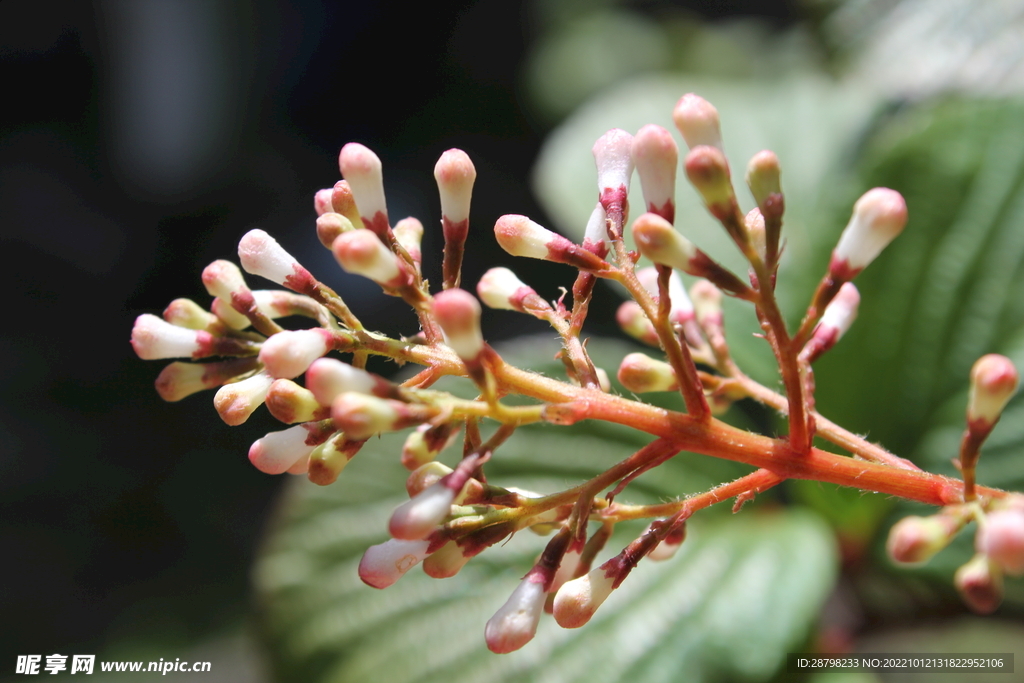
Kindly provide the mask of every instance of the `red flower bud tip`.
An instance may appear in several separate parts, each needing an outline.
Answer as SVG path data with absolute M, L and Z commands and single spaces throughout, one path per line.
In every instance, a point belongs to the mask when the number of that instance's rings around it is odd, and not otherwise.
M 1024 574 L 1024 511 L 1016 509 L 1004 509 L 990 513 L 981 526 L 976 537 L 976 547 L 979 552 L 985 554 L 1008 574 L 1018 576 Z
M 513 652 L 521 648 L 535 636 L 540 617 L 543 610 L 546 593 L 537 573 L 531 572 L 520 583 L 503 606 L 489 619 L 485 627 L 485 639 L 488 649 L 495 653 L 502 654 Z
M 333 358 L 318 358 L 309 367 L 306 374 L 306 385 L 320 405 L 331 405 L 337 396 L 346 392 L 380 395 L 379 385 L 390 383 L 368 372 Z
M 585 235 L 583 243 L 584 247 L 603 258 L 607 252 L 607 248 L 606 244 L 609 238 L 607 223 L 607 214 L 602 204 L 598 202 L 595 207 L 590 216 L 585 230 Z
M 764 150 L 754 155 L 748 163 L 745 180 L 758 206 L 763 206 L 768 198 L 775 194 L 781 194 L 780 176 L 781 172 L 778 158 L 773 151 Z
M 372 546 L 366 550 L 359 564 L 358 573 L 361 580 L 371 587 L 382 589 L 392 585 L 410 569 L 427 557 L 430 544 L 427 540 L 410 541 L 391 539 L 381 544 Z
M 523 303 L 527 298 L 534 299 L 539 299 L 538 293 L 520 280 L 509 268 L 497 267 L 487 271 L 478 283 L 477 292 L 481 300 L 490 308 L 523 311 L 524 309 Z
M 511 255 L 539 259 L 568 264 L 578 268 L 592 270 L 603 270 L 607 265 L 602 258 L 565 238 L 543 227 L 524 216 L 510 214 L 499 218 L 494 227 L 496 238 L 502 248 Z
M 332 200 L 333 192 L 334 192 L 333 188 L 325 188 L 317 191 L 314 196 L 314 206 L 317 216 L 320 216 L 328 212 L 333 212 L 334 210 Z
M 339 429 L 344 431 L 347 437 L 353 440 L 363 440 L 377 433 L 390 431 L 395 428 L 400 416 L 393 404 L 389 401 L 360 393 L 347 392 L 339 395 L 332 404 L 332 418 Z
M 631 337 L 649 345 L 655 346 L 659 344 L 657 333 L 641 307 L 634 301 L 627 301 L 620 305 L 616 314 L 616 319 L 621 329 Z
M 305 460 L 318 444 L 310 443 L 311 431 L 304 425 L 300 424 L 282 431 L 270 432 L 253 443 L 249 451 L 249 460 L 259 470 L 268 474 L 281 474 L 287 471 L 301 460 Z
M 422 223 L 418 219 L 411 217 L 407 217 L 397 222 L 393 231 L 395 237 L 398 242 L 409 254 L 416 263 L 422 263 L 421 243 L 424 230 Z
M 173 358 L 199 358 L 210 354 L 205 352 L 210 345 L 211 336 L 208 332 L 180 327 L 171 324 L 153 314 L 142 314 L 137 318 L 132 331 L 131 345 L 139 358 L 146 360 Z
M 672 367 L 668 364 L 648 357 L 641 353 L 630 353 L 622 360 L 618 372 L 618 380 L 627 390 L 637 393 L 642 393 L 674 390 L 678 388 L 678 382 Z
M 684 541 L 686 537 L 686 524 L 684 522 L 671 530 L 667 536 L 663 539 L 645 556 L 652 561 L 666 561 L 675 556 Z
M 224 260 L 216 260 L 207 266 L 202 272 L 202 281 L 207 291 L 211 296 L 220 298 L 230 302 L 234 293 L 248 290 L 242 273 L 234 263 Z
M 200 305 L 189 299 L 180 298 L 172 301 L 163 312 L 163 319 L 175 326 L 196 330 L 208 330 L 212 327 L 216 327 L 219 323 L 215 315 L 204 309 Z
M 701 196 L 706 206 L 710 207 L 719 207 L 734 200 L 734 193 L 730 177 L 730 172 L 727 160 L 721 150 L 715 147 L 704 145 L 692 148 L 685 159 L 684 166 L 688 179 Z
M 477 358 L 485 346 L 480 327 L 481 308 L 476 298 L 463 289 L 450 289 L 435 295 L 433 302 L 433 312 L 443 332 L 446 344 L 464 361 L 471 361 Z
M 217 297 L 211 304 L 211 310 L 219 321 L 224 325 L 234 330 L 242 330 L 247 328 L 251 323 L 248 317 L 234 309 L 231 305 L 230 301 Z
M 948 518 L 939 515 L 930 517 L 910 516 L 899 521 L 891 529 L 886 545 L 889 556 L 897 563 L 906 564 L 921 564 L 926 562 L 949 544 L 958 529 L 958 525 Z
M 449 149 L 441 155 L 434 169 L 434 175 L 440 195 L 442 216 L 452 223 L 459 223 L 468 220 L 473 186 L 476 178 L 476 170 L 468 155 L 460 149 Z
M 632 154 L 633 136 L 621 129 L 611 129 L 597 140 L 592 149 L 598 171 L 598 188 L 602 205 L 608 210 L 614 205 L 621 207 L 626 198 L 634 168 Z
M 388 249 L 371 231 L 362 229 L 340 235 L 333 244 L 332 249 L 339 264 L 348 272 L 364 276 L 385 287 L 396 288 L 406 284 L 407 279 L 399 264 L 399 257 Z
M 426 538 L 450 513 L 452 504 L 458 491 L 453 491 L 440 480 L 417 494 L 411 499 L 397 508 L 393 513 L 389 521 L 389 531 L 394 538 L 405 540 L 416 540 Z
M 958 569 L 954 578 L 954 582 L 963 599 L 972 610 L 981 614 L 988 614 L 994 612 L 999 606 L 1003 598 L 1003 579 L 1001 571 L 998 565 L 983 554 L 978 554 L 967 563 Z
M 165 367 L 155 382 L 156 390 L 164 401 L 175 402 L 195 393 L 221 385 L 237 377 L 253 370 L 256 366 L 257 360 L 253 358 L 241 358 L 209 363 L 200 363 L 174 362 Z
M 681 278 L 674 270 L 670 276 L 668 285 L 670 301 L 670 318 L 673 323 L 683 323 L 694 318 L 694 312 L 693 305 L 684 287 Z M 641 268 L 636 272 L 637 278 L 647 291 L 657 300 L 660 295 L 658 283 L 658 270 L 654 267 Z
M 707 101 L 695 94 L 687 93 L 677 103 L 673 111 L 673 121 L 683 137 L 688 147 L 692 149 L 699 146 L 710 146 L 722 150 L 722 140 L 718 110 Z
M 421 466 L 411 473 L 406 481 L 406 489 L 408 494 L 411 498 L 433 485 L 454 471 L 449 467 L 437 461 L 431 461 Z
M 1007 357 L 996 354 L 988 354 L 978 359 L 973 366 L 970 375 L 970 390 L 967 411 L 967 419 L 969 424 L 979 421 L 989 428 L 997 421 L 1008 402 L 1017 391 L 1019 380 L 1019 375 L 1014 365 Z
M 671 134 L 665 129 L 657 125 L 652 124 L 642 127 L 633 139 L 631 154 L 638 173 L 647 210 L 661 216 L 671 223 L 674 219 L 674 198 L 678 157 L 678 148 Z
M 291 424 L 325 419 L 329 417 L 329 409 L 318 403 L 312 392 L 289 379 L 277 379 L 272 384 L 265 399 L 265 403 L 271 415 L 282 423 Z
M 316 230 L 318 239 L 326 248 L 330 249 L 339 235 L 356 229 L 350 220 L 341 214 L 333 212 L 328 212 L 319 216 L 316 222 Z
M 343 177 L 348 183 L 360 215 L 367 227 L 372 229 L 378 236 L 382 236 L 381 228 L 387 228 L 387 215 L 381 162 L 378 156 L 368 148 L 358 143 L 348 143 L 342 149 L 339 156 L 339 166 Z
M 696 318 L 701 325 L 711 324 L 716 326 L 722 324 L 722 292 L 712 283 L 706 280 L 699 280 L 690 288 L 690 296 L 693 303 Z
M 473 557 L 465 553 L 462 548 L 454 541 L 449 541 L 423 561 L 423 571 L 432 578 L 449 578 L 456 575 L 466 564 Z
M 557 591 L 554 601 L 553 612 L 556 622 L 564 628 L 577 628 L 586 624 L 592 617 L 598 608 L 607 598 L 613 589 L 615 576 L 602 565 L 585 575 L 567 582 Z
M 273 381 L 272 377 L 264 372 L 260 372 L 248 378 L 221 387 L 217 392 L 214 398 L 214 404 L 217 411 L 224 422 L 232 427 L 244 423 L 259 405 L 263 403 Z
M 260 276 L 282 285 L 289 286 L 289 281 L 306 270 L 287 251 L 283 249 L 275 239 L 262 230 L 254 229 L 245 234 L 239 244 L 238 253 L 242 266 L 246 272 Z
M 286 330 L 273 335 L 263 344 L 259 355 L 260 361 L 265 364 L 267 373 L 274 378 L 292 378 L 304 373 L 313 362 L 327 353 L 333 337 L 330 332 L 321 328 L 293 331 Z
M 860 295 L 855 285 L 851 282 L 845 282 L 837 294 L 827 306 L 804 352 L 811 363 L 835 345 L 851 326 L 857 317 L 860 300 Z
M 850 280 L 870 264 L 879 254 L 904 228 L 908 217 L 905 201 L 898 192 L 885 188 L 875 188 L 865 193 L 855 204 L 852 216 L 832 254 L 829 273 L 834 279 Z
M 347 181 L 341 180 L 336 183 L 332 192 L 332 201 L 333 211 L 342 215 L 347 218 L 356 229 L 362 229 L 364 226 L 354 199 L 350 185 Z
M 690 273 L 694 270 L 699 252 L 693 243 L 678 233 L 667 220 L 657 214 L 648 212 L 638 217 L 634 222 L 632 227 L 634 239 L 641 253 L 656 264 L 663 265 Z

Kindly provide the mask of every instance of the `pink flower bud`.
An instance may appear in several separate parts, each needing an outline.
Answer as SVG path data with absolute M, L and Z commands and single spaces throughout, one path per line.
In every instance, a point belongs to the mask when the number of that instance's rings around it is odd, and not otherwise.
M 337 238 L 341 234 L 355 230 L 356 228 L 348 218 L 338 213 L 332 212 L 327 212 L 318 217 L 316 224 L 316 230 L 319 241 L 327 248 L 330 249 Z
M 421 244 L 424 231 L 423 225 L 418 219 L 411 217 L 407 217 L 397 222 L 393 231 L 395 237 L 398 242 L 409 254 L 415 263 L 421 263 L 422 259 Z
M 433 312 L 443 332 L 446 344 L 464 361 L 471 361 L 477 358 L 485 346 L 480 327 L 481 308 L 476 298 L 464 290 L 458 289 L 449 289 L 435 296 L 433 302 Z
M 379 237 L 384 237 L 388 228 L 388 223 L 381 162 L 378 156 L 368 148 L 358 143 L 348 143 L 342 149 L 339 156 L 339 165 L 343 178 L 347 181 L 365 227 L 373 231 Z
M 705 145 L 692 148 L 685 159 L 684 166 L 688 179 L 701 196 L 706 206 L 713 209 L 727 205 L 734 201 L 734 192 L 731 181 L 728 162 L 721 150 L 715 147 Z
M 860 295 L 855 285 L 851 282 L 845 282 L 837 294 L 827 306 L 803 353 L 811 363 L 838 342 L 856 319 L 860 301 Z
M 907 221 L 907 208 L 903 197 L 896 191 L 885 188 L 875 188 L 868 191 L 855 203 L 852 216 L 832 254 L 830 269 L 831 277 L 842 280 L 850 280 L 871 263 L 879 254 L 903 229 Z
M 1024 574 L 1024 511 L 1016 509 L 1004 509 L 990 513 L 981 526 L 976 537 L 976 547 L 979 553 L 983 553 L 1010 575 L 1017 576 Z
M 391 539 L 381 544 L 372 546 L 366 550 L 359 564 L 358 573 L 361 580 L 371 587 L 382 589 L 392 585 L 410 569 L 427 557 L 429 553 L 430 542 L 426 540 L 405 541 L 404 540 Z
M 259 358 L 265 364 L 267 373 L 276 378 L 292 378 L 304 373 L 311 364 L 330 350 L 333 337 L 329 331 L 321 328 L 294 331 L 286 330 L 273 335 L 264 343 L 260 351 Z
M 473 186 L 476 178 L 476 170 L 468 155 L 460 149 L 449 149 L 441 155 L 434 169 L 434 175 L 440 195 L 442 216 L 455 225 L 468 220 Z
M 556 622 L 564 628 L 577 628 L 586 624 L 592 617 L 598 608 L 607 598 L 613 589 L 615 576 L 602 565 L 585 575 L 567 582 L 555 594 L 553 613 Z
M 958 569 L 954 578 L 954 582 L 963 599 L 972 610 L 981 614 L 988 614 L 994 612 L 999 606 L 1003 598 L 1003 577 L 998 565 L 983 554 L 978 554 L 967 563 Z
M 677 269 L 692 274 L 696 272 L 699 252 L 695 245 L 677 232 L 667 220 L 657 214 L 648 212 L 638 217 L 634 222 L 632 227 L 634 239 L 641 254 L 655 263 Z
M 328 212 L 333 212 L 334 210 L 332 202 L 333 188 L 329 188 L 318 190 L 314 196 L 314 209 L 318 217 Z
M 164 401 L 175 402 L 200 391 L 216 387 L 256 368 L 257 362 L 256 358 L 240 358 L 210 363 L 200 363 L 174 362 L 165 367 L 158 377 L 155 383 L 157 391 Z
M 485 627 L 485 638 L 488 649 L 495 653 L 502 654 L 513 652 L 521 648 L 535 636 L 540 617 L 543 610 L 546 595 L 543 583 L 538 580 L 538 576 L 532 572 L 522 580 L 506 602 L 488 621 Z
M 498 267 L 487 271 L 478 283 L 477 292 L 481 300 L 489 307 L 493 309 L 500 309 L 524 311 L 524 301 L 529 300 L 534 303 L 544 303 L 534 290 L 520 280 L 510 268 Z
M 391 385 L 387 381 L 368 372 L 333 358 L 319 358 L 312 363 L 306 372 L 306 384 L 320 405 L 331 405 L 338 395 L 348 392 L 377 395 L 383 397 L 391 392 L 380 392 L 380 384 Z
M 350 185 L 347 181 L 341 180 L 336 183 L 332 192 L 332 203 L 333 211 L 340 214 L 349 220 L 355 229 L 362 229 L 366 226 L 364 226 L 354 199 Z M 330 243 L 324 246 L 330 247 Z
M 647 211 L 658 214 L 672 224 L 675 215 L 674 198 L 678 157 L 678 148 L 670 133 L 660 126 L 651 124 L 641 128 L 632 141 L 632 155 L 640 180 Z
M 453 577 L 465 566 L 472 556 L 465 553 L 461 547 L 454 541 L 449 541 L 423 561 L 423 570 L 430 577 L 439 579 Z
M 268 474 L 281 474 L 287 471 L 299 461 L 307 458 L 318 444 L 310 442 L 311 432 L 305 425 L 299 424 L 282 431 L 270 432 L 253 443 L 249 451 L 249 460 L 259 470 Z
M 500 217 L 495 225 L 495 235 L 501 247 L 508 253 L 515 256 L 520 256 L 568 264 L 581 269 L 594 270 L 603 270 L 607 265 L 603 259 L 573 243 L 564 237 L 548 230 L 524 216 L 511 214 Z
M 592 149 L 598 172 L 598 186 L 600 201 L 606 211 L 612 211 L 613 207 L 622 209 L 627 196 L 631 178 L 634 169 L 631 151 L 634 137 L 622 129 L 612 129 L 599 138 Z
M 1019 378 L 1017 370 L 1011 361 L 1003 355 L 989 354 L 978 359 L 972 367 L 970 389 L 967 411 L 967 419 L 970 424 L 979 421 L 988 426 L 994 425 L 999 418 L 1003 410 L 1018 388 Z
M 388 249 L 371 231 L 363 229 L 342 234 L 335 241 L 332 247 L 335 257 L 341 266 L 348 272 L 364 276 L 385 287 L 396 288 L 406 285 L 408 278 L 400 266 L 399 257 Z
M 886 545 L 889 556 L 897 563 L 906 564 L 923 564 L 948 545 L 959 528 L 950 518 L 940 515 L 930 517 L 910 516 L 902 519 L 892 527 Z
M 265 403 L 269 411 L 274 418 L 286 424 L 292 424 L 327 419 L 329 415 L 329 408 L 317 402 L 312 392 L 289 379 L 277 379 L 272 384 L 265 399 Z
M 248 290 L 242 273 L 234 263 L 224 260 L 216 260 L 207 266 L 202 273 L 202 281 L 208 293 L 214 297 L 219 297 L 230 302 L 235 292 Z
M 678 382 L 672 367 L 668 364 L 651 358 L 641 353 L 630 353 L 622 360 L 618 373 L 618 380 L 627 390 L 638 393 L 678 390 Z
M 347 392 L 338 396 L 332 404 L 332 418 L 339 429 L 344 431 L 349 438 L 355 440 L 365 439 L 377 433 L 391 431 L 398 428 L 400 416 L 394 402 L 359 393 Z
M 246 379 L 223 386 L 219 389 L 214 398 L 214 404 L 217 411 L 224 422 L 232 427 L 244 423 L 255 410 L 264 401 L 270 386 L 273 382 L 273 378 L 265 372 L 260 372 Z
M 657 333 L 641 307 L 634 301 L 627 301 L 620 305 L 616 314 L 616 319 L 621 329 L 630 336 L 646 344 L 657 347 L 659 343 Z
M 426 538 L 450 513 L 452 504 L 457 493 L 439 481 L 420 492 L 410 500 L 398 507 L 391 516 L 389 523 L 389 531 L 394 538 L 406 540 L 415 540 Z
M 773 151 L 763 150 L 752 157 L 747 166 L 745 180 L 755 200 L 759 206 L 763 206 L 769 197 L 775 194 L 781 194 L 780 175 L 780 169 L 779 160 Z
M 722 140 L 718 110 L 707 101 L 695 94 L 687 93 L 677 103 L 673 111 L 673 120 L 689 148 L 705 145 L 722 150 Z
M 170 303 L 163 313 L 163 319 L 175 326 L 189 329 L 213 331 L 221 324 L 214 315 L 204 309 L 192 300 L 184 298 L 179 298 Z
M 175 326 L 152 314 L 142 314 L 137 318 L 132 331 L 131 344 L 138 357 L 145 360 L 188 357 L 199 358 L 209 354 L 203 350 L 210 345 L 210 334 L 202 330 L 196 330 Z
M 262 230 L 254 229 L 245 234 L 239 244 L 238 253 L 242 266 L 245 271 L 291 288 L 290 283 L 298 276 L 309 273 L 288 252 L 281 247 L 275 239 Z

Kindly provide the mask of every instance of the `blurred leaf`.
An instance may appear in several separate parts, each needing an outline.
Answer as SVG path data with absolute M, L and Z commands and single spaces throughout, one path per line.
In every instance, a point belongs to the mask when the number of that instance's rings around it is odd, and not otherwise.
M 498 656 L 486 651 L 482 626 L 506 599 L 546 543 L 525 530 L 504 545 L 487 550 L 452 579 L 434 581 L 416 569 L 384 592 L 362 585 L 355 570 L 366 546 L 383 541 L 389 512 L 404 499 L 404 472 L 397 459 L 405 434 L 388 434 L 369 443 L 333 486 L 320 488 L 299 480 L 289 488 L 255 571 L 261 626 L 279 677 L 286 681 L 360 681 L 601 680 L 675 681 L 685 671 L 687 680 L 766 680 L 806 635 L 834 581 L 836 560 L 831 534 L 816 516 L 795 510 L 771 511 L 756 507 L 732 519 L 721 514 L 701 514 L 691 523 L 690 536 L 675 559 L 664 565 L 644 561 L 585 628 L 563 631 L 546 617 L 536 639 L 517 654 Z M 521 428 L 488 464 L 490 481 L 550 493 L 590 477 L 650 439 L 622 427 L 583 424 L 568 428 L 539 425 Z M 704 489 L 744 469 L 712 459 L 683 454 L 631 485 L 620 498 L 636 502 L 656 502 Z M 525 339 L 504 354 L 550 358 L 552 346 Z M 621 525 L 604 555 L 616 553 L 644 528 L 641 523 Z M 590 348 L 599 364 L 618 357 L 623 346 L 592 340 Z M 557 373 L 557 366 L 541 363 L 546 372 Z

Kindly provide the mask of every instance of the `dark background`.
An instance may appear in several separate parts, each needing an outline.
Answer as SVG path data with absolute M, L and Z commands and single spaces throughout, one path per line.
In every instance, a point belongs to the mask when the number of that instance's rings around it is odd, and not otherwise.
M 235 2 L 231 0 L 125 0 L 101 3 L 0 1 L 0 218 L 4 324 L 0 344 L 0 616 L 3 626 L 1 672 L 21 653 L 101 652 L 150 637 L 186 644 L 239 621 L 247 611 L 248 569 L 282 478 L 263 475 L 246 463 L 247 446 L 275 424 L 262 411 L 244 426 L 228 430 L 212 409 L 210 392 L 163 404 L 151 386 L 163 363 L 139 361 L 127 343 L 135 316 L 159 312 L 176 296 L 209 302 L 198 275 L 215 258 L 235 258 L 237 239 L 251 227 L 263 227 L 348 300 L 370 326 L 393 333 L 413 331 L 412 316 L 361 281 L 344 275 L 314 237 L 313 192 L 338 180 L 336 153 L 350 139 L 366 143 L 383 158 L 391 219 L 414 214 L 427 226 L 424 253 L 439 255 L 438 206 L 431 170 L 440 153 L 453 145 L 469 151 L 479 172 L 465 280 L 470 286 L 488 266 L 509 262 L 494 247 L 489 228 L 502 213 L 523 213 L 545 221 L 526 185 L 529 171 L 546 129 L 518 88 L 521 58 L 536 37 L 535 6 L 519 2 L 403 3 Z M 795 18 L 785 2 L 677 2 L 705 19 L 756 13 L 781 25 Z M 524 330 L 523 320 L 503 318 L 486 329 L 489 340 Z M 557 296 L 555 273 L 540 267 L 530 278 L 547 297 Z M 595 306 L 595 329 L 610 329 L 611 298 L 605 293 Z M 426 270 L 436 282 L 439 265 Z

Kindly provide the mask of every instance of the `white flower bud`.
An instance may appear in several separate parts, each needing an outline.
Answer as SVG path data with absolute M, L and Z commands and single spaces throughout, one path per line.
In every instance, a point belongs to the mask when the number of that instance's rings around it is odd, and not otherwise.
M 132 331 L 131 344 L 138 357 L 145 360 L 188 357 L 197 358 L 202 357 L 203 342 L 208 342 L 210 335 L 204 331 L 175 326 L 152 314 L 142 314 L 137 318 Z
M 428 556 L 429 542 L 425 540 L 410 541 L 391 539 L 383 543 L 372 546 L 366 550 L 359 564 L 358 573 L 361 580 L 371 587 L 382 589 L 392 585 L 410 569 Z
M 386 219 L 387 213 L 383 181 L 381 161 L 377 155 L 365 146 L 358 143 L 347 143 L 342 149 L 339 156 L 339 165 L 343 178 L 348 182 L 353 197 L 364 222 L 373 222 L 378 212 Z
M 656 214 L 648 212 L 638 217 L 634 222 L 632 227 L 634 238 L 638 248 L 643 255 L 655 263 L 693 274 L 699 252 L 695 245 L 676 231 L 668 221 Z
M 458 223 L 468 220 L 473 186 L 476 178 L 476 170 L 468 155 L 460 149 L 450 149 L 442 154 L 435 166 L 434 173 L 440 195 L 442 216 L 452 223 Z
M 281 431 L 271 432 L 254 442 L 250 448 L 248 456 L 251 463 L 262 472 L 269 474 L 281 474 L 287 471 L 301 461 L 306 460 L 317 444 L 311 444 L 307 443 L 310 433 L 306 427 L 300 424 Z
M 634 168 L 632 154 L 633 137 L 626 131 L 619 129 L 611 129 L 597 140 L 592 149 L 598 173 L 598 189 L 601 194 L 608 190 L 616 191 L 620 189 L 628 190 Z
M 294 331 L 286 330 L 273 335 L 264 343 L 260 351 L 259 358 L 265 364 L 267 373 L 276 378 L 292 378 L 304 373 L 313 362 L 327 353 L 330 348 L 332 337 L 329 331 L 319 328 Z
M 880 253 L 903 229 L 907 221 L 907 208 L 903 197 L 896 191 L 885 188 L 875 188 L 865 193 L 854 205 L 853 213 L 832 255 L 829 271 L 835 279 L 850 280 L 871 263 Z
M 532 573 L 522 580 L 506 602 L 488 621 L 485 627 L 485 639 L 488 649 L 499 654 L 509 653 L 520 649 L 535 636 L 546 595 L 543 584 L 536 581 Z
M 218 390 L 214 398 L 214 404 L 217 411 L 225 423 L 231 426 L 236 426 L 245 422 L 248 418 L 264 401 L 274 378 L 265 372 L 261 372 L 237 382 L 225 385 Z
M 673 120 L 689 148 L 705 145 L 723 150 L 719 116 L 717 109 L 707 101 L 696 94 L 688 93 L 677 102 L 673 111 Z
M 1004 356 L 996 354 L 987 354 L 976 361 L 972 368 L 967 413 L 968 422 L 982 421 L 987 427 L 993 425 L 999 418 L 1006 405 L 1016 392 L 1019 381 L 1019 375 L 1013 363 Z
M 590 243 L 596 245 L 606 243 L 609 238 L 607 226 L 607 214 L 602 204 L 598 202 L 595 207 L 590 216 L 585 231 L 584 244 Z
M 660 215 L 670 222 L 674 222 L 674 197 L 678 159 L 678 148 L 670 133 L 660 126 L 652 124 L 642 127 L 633 140 L 632 147 L 632 156 L 641 184 L 646 210 Z
M 426 538 L 450 513 L 455 496 L 458 492 L 450 489 L 441 482 L 437 482 L 420 492 L 393 512 L 389 522 L 389 531 L 394 538 L 406 540 L 415 540 Z
M 306 373 L 306 386 L 313 394 L 319 404 L 324 405 L 331 405 L 337 396 L 346 392 L 351 392 L 374 395 L 379 379 L 368 372 L 333 358 L 318 358 L 309 367 Z
M 348 272 L 364 276 L 383 286 L 393 288 L 399 287 L 406 283 L 406 278 L 399 264 L 399 257 L 388 249 L 370 230 L 363 229 L 341 234 L 333 244 L 332 249 L 339 264 Z
M 1010 575 L 1017 576 L 1024 574 L 1024 511 L 1015 509 L 1005 509 L 990 513 L 981 526 L 976 537 L 976 547 L 979 552 L 983 553 Z
M 446 344 L 464 361 L 471 361 L 477 358 L 485 346 L 480 327 L 481 308 L 476 298 L 464 290 L 458 289 L 449 289 L 435 296 L 433 302 L 433 312 L 443 332 Z
M 519 279 L 509 268 L 497 267 L 487 271 L 478 283 L 477 292 L 481 300 L 489 307 L 493 309 L 522 310 L 522 300 L 528 296 L 537 296 L 535 291 Z
M 221 298 L 231 303 L 233 293 L 249 290 L 242 274 L 234 263 L 226 260 L 216 260 L 207 266 L 202 272 L 202 281 L 207 291 L 211 296 Z
M 598 608 L 607 598 L 613 589 L 614 576 L 609 576 L 604 567 L 599 567 L 580 577 L 567 582 L 559 589 L 555 596 L 553 613 L 557 623 L 564 628 L 577 628 L 586 624 L 592 617 Z
M 274 282 L 287 286 L 287 282 L 300 271 L 305 271 L 297 260 L 281 247 L 275 239 L 262 230 L 254 229 L 245 234 L 239 244 L 238 253 L 242 266 L 246 272 L 263 277 Z

